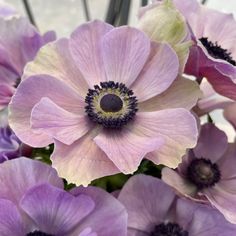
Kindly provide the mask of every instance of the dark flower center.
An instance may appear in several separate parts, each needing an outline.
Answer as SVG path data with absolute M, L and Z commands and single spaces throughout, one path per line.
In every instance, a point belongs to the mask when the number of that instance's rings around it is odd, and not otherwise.
M 116 128 L 114 129 L 120 128 L 127 124 L 127 123 L 133 119 L 137 111 L 137 99 L 133 94 L 132 90 L 128 89 L 124 84 L 120 83 L 116 83 L 112 81 L 102 82 L 101 81 L 100 85 L 95 85 L 93 89 L 89 89 L 85 100 L 86 103 L 85 110 L 89 118 L 94 122 L 106 128 Z
M 35 232 L 31 232 L 26 235 L 27 236 L 55 236 L 50 234 L 49 234 L 39 231 L 33 231 Z
M 199 189 L 201 189 L 214 186 L 216 183 L 220 181 L 221 175 L 220 171 L 217 164 L 214 163 L 214 164 L 209 160 L 208 159 L 200 158 L 201 159 L 196 159 L 192 160 L 192 161 L 188 167 L 187 172 L 188 177 L 191 182 L 195 184 L 198 188 Z
M 217 42 L 213 43 L 210 41 L 209 41 L 207 37 L 203 37 L 199 39 L 203 45 L 206 49 L 209 54 L 213 57 L 217 59 L 221 59 L 226 61 L 235 66 L 236 66 L 236 62 L 232 57 L 230 52 L 229 52 L 225 49 L 221 48 L 221 47 Z
M 21 78 L 17 78 L 15 81 L 14 87 L 17 88 L 19 85 L 21 81 Z
M 174 223 L 162 223 L 158 225 L 157 225 L 151 233 L 150 236 L 187 236 L 189 235 L 187 231 L 183 230 L 178 224 Z

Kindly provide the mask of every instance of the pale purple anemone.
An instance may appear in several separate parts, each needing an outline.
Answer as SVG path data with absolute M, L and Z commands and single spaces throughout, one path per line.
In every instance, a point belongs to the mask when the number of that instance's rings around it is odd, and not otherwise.
M 199 139 L 197 146 L 184 157 L 183 161 L 175 171 L 166 167 L 162 172 L 162 179 L 167 183 L 176 189 L 179 193 L 197 201 L 209 202 L 223 214 L 228 221 L 236 224 L 236 173 L 235 169 L 236 165 L 236 144 L 227 144 L 227 139 L 226 134 L 212 124 L 206 124 L 202 126 Z
M 198 132 L 195 119 L 187 109 L 191 109 L 201 95 L 199 88 L 193 81 L 181 78 L 176 79 L 179 65 L 176 53 L 166 44 L 158 44 L 150 41 L 146 35 L 137 29 L 127 26 L 115 28 L 108 24 L 98 21 L 94 21 L 82 25 L 73 32 L 70 39 L 61 39 L 42 48 L 34 61 L 28 64 L 25 70 L 24 80 L 20 85 L 10 104 L 10 125 L 21 140 L 34 147 L 42 147 L 54 142 L 55 148 L 52 158 L 53 167 L 57 169 L 59 175 L 74 183 L 88 185 L 93 179 L 121 172 L 127 174 L 135 171 L 143 158 L 147 158 L 158 164 L 163 164 L 173 167 L 177 166 L 186 149 L 195 146 Z
M 24 67 L 28 61 L 33 60 L 40 47 L 51 41 L 55 40 L 55 32 L 50 31 L 41 36 L 34 26 L 30 24 L 27 18 L 13 16 L 9 18 L 0 17 L 0 109 L 5 108 L 9 103 L 11 98 L 14 93 L 15 89 L 19 83 L 22 75 Z M 0 6 L 0 12 L 1 10 L 1 4 Z
M 49 166 L 39 162 L 24 158 L 20 158 L 3 163 L 0 167 L 0 210 L 0 235 L 3 236 L 100 236 L 125 236 L 127 231 L 127 214 L 124 207 L 113 197 L 103 190 L 93 187 L 84 188 L 80 187 L 75 189 L 70 193 L 63 190 L 63 182 L 57 175 L 55 170 Z
M 195 41 L 195 45 L 191 48 L 189 58 L 185 70 L 186 73 L 200 77 L 206 77 L 217 92 L 225 96 L 236 100 L 236 22 L 232 14 L 227 14 L 208 8 L 200 3 L 196 0 L 174 0 L 175 5 L 186 18 L 193 34 L 193 40 Z
M 210 206 L 190 201 L 190 200 L 178 198 L 172 189 L 162 181 L 154 177 L 143 175 L 137 175 L 131 178 L 130 178 L 121 191 L 118 198 L 126 208 L 128 213 L 128 236 L 231 236 L 235 235 L 236 230 L 236 226 L 226 221 L 221 213 L 214 209 Z

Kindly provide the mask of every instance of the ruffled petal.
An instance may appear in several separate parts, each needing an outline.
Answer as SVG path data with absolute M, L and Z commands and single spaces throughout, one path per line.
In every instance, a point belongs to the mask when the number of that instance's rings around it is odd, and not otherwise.
M 74 31 L 71 36 L 70 47 L 71 54 L 79 69 L 82 73 L 85 79 L 91 88 L 95 85 L 100 83 L 106 81 L 106 77 L 104 69 L 104 64 L 102 56 L 103 51 L 102 44 L 103 36 L 114 28 L 110 25 L 105 23 L 97 20 L 91 22 L 83 24 Z
M 124 83 L 128 87 L 133 83 L 138 76 L 148 58 L 150 51 L 150 39 L 142 32 L 137 29 L 126 26 L 117 28 L 111 31 L 105 35 L 102 41 L 102 52 L 107 79 L 115 82 Z
M 34 131 L 41 133 L 43 132 L 65 144 L 69 145 L 73 143 L 73 142 L 77 140 L 89 131 L 94 125 L 84 116 L 80 116 L 76 114 L 67 111 L 62 108 L 56 104 L 51 100 L 47 98 L 42 98 L 39 103 L 36 104 L 32 110 L 31 117 L 31 126 Z
M 171 86 L 163 93 L 139 104 L 139 110 L 142 111 L 154 111 L 173 108 L 185 108 L 189 110 L 196 104 L 198 100 L 202 95 L 202 93 L 199 88 L 198 84 L 194 81 L 189 80 L 189 79 L 180 78 L 176 80 L 175 80 Z
M 20 203 L 20 207 L 33 219 L 40 231 L 50 234 L 57 235 L 68 235 L 69 232 L 74 229 L 75 226 L 94 210 L 95 204 L 93 200 L 88 196 L 82 194 L 76 197 L 69 193 L 61 189 L 55 187 L 48 184 L 43 184 L 34 187 L 27 191 Z
M 34 132 L 31 128 L 30 123 L 31 112 L 34 106 L 40 101 L 42 97 L 48 97 L 59 106 L 68 111 L 73 112 L 76 114 L 84 114 L 84 102 L 82 98 L 71 88 L 61 81 L 56 79 L 53 77 L 45 75 L 40 75 L 36 76 L 33 76 L 22 82 L 19 86 L 9 106 L 9 123 L 11 127 L 19 138 L 25 143 L 31 146 L 38 147 L 46 146 L 53 142 L 52 138 L 45 133 L 38 133 Z
M 58 176 L 55 170 L 49 166 L 41 162 L 22 157 L 16 159 L 10 160 L 5 162 L 0 165 L 0 198 L 4 198 L 10 200 L 17 205 L 22 197 L 28 189 L 38 184 L 45 183 L 49 183 L 60 188 L 64 187 L 62 180 Z
M 153 42 L 151 46 L 151 52 L 147 61 L 139 76 L 135 81 L 131 88 L 137 97 L 139 102 L 141 102 L 153 97 L 165 91 L 172 83 L 176 78 L 178 73 L 179 65 L 178 58 L 176 54 L 171 47 L 167 44 L 158 44 Z
M 58 141 L 55 141 L 55 148 L 54 152 L 51 157 L 53 166 L 58 172 L 60 176 L 66 179 L 70 183 L 74 183 L 77 185 L 82 185 L 86 186 L 93 180 L 101 177 L 110 175 L 115 174 L 120 172 L 117 168 L 109 159 L 106 155 L 96 144 L 93 139 L 97 134 L 96 130 L 90 132 L 84 136 L 80 139 L 69 146 L 62 143 Z

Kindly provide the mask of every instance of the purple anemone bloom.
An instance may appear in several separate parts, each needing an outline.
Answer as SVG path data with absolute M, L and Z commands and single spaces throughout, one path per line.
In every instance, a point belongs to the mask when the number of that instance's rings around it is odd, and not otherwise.
M 232 14 L 227 14 L 208 8 L 200 3 L 196 0 L 173 0 L 176 6 L 185 17 L 191 29 L 193 40 L 196 43 L 191 47 L 189 58 L 185 70 L 186 73 L 200 77 L 206 77 L 217 92 L 229 98 L 236 99 L 236 45 L 236 22 Z
M 211 206 L 193 202 L 189 200 L 178 198 L 172 188 L 171 188 L 162 181 L 154 177 L 142 175 L 136 175 L 129 180 L 120 192 L 118 199 L 126 207 L 128 214 L 128 236 L 207 236 L 234 236 L 236 231 L 236 226 L 227 222 L 221 213 L 211 207 Z
M 55 40 L 55 33 L 50 31 L 41 36 L 34 26 L 30 24 L 27 18 L 21 17 L 12 16 L 7 18 L 0 17 L 0 110 L 6 107 L 10 101 L 11 98 L 14 93 L 15 89 L 19 83 L 26 63 L 34 59 L 35 56 L 39 49 L 45 44 L 51 41 Z
M 236 144 L 227 144 L 227 138 L 224 132 L 220 130 L 212 124 L 206 124 L 202 126 L 197 146 L 192 150 L 183 158 L 183 162 L 174 170 L 165 167 L 162 172 L 162 180 L 177 190 L 181 194 L 194 200 L 209 203 L 209 202 L 223 214 L 228 221 L 236 224 L 236 174 L 235 170 L 236 164 Z
M 0 177 L 1 181 L 0 186 L 0 235 L 3 236 L 94 236 L 125 236 L 127 229 L 127 214 L 124 207 L 112 196 L 103 190 L 94 187 L 82 188 L 84 187 L 73 189 L 72 193 L 64 191 L 62 181 L 56 174 L 55 170 L 45 164 L 24 158 L 20 158 L 3 163 L 0 167 Z

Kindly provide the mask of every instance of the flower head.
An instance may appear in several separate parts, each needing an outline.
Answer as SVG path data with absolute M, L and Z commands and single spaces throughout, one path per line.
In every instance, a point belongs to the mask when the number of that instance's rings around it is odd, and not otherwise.
M 187 109 L 191 109 L 201 94 L 196 84 L 189 80 L 181 78 L 176 79 L 179 65 L 177 56 L 170 46 L 164 43 L 157 44 L 153 42 L 142 32 L 134 28 L 126 26 L 116 28 L 99 21 L 93 21 L 77 28 L 72 34 L 70 39 L 61 39 L 42 48 L 34 61 L 28 64 L 25 70 L 24 80 L 19 86 L 10 106 L 10 122 L 11 126 L 21 140 L 28 144 L 36 147 L 45 146 L 53 142 L 55 143 L 55 148 L 52 158 L 53 165 L 61 175 L 70 182 L 87 185 L 91 180 L 120 172 L 126 173 L 134 173 L 144 156 L 157 164 L 161 163 L 176 167 L 186 149 L 194 146 L 197 138 L 197 129 L 195 119 Z
M 165 167 L 162 172 L 162 179 L 167 183 L 176 189 L 179 193 L 197 201 L 210 202 L 215 207 L 232 223 L 236 223 L 235 212 L 236 214 L 236 188 L 234 187 L 236 182 L 235 173 L 235 166 L 236 162 L 235 155 L 236 153 L 235 144 L 228 144 L 226 135 L 212 124 L 206 124 L 202 127 L 197 146 L 186 155 L 176 171 Z
M 28 61 L 33 60 L 40 47 L 56 38 L 54 32 L 48 32 L 41 36 L 34 26 L 30 24 L 26 18 L 22 17 L 16 17 L 4 18 L 0 17 L 0 64 L 1 62 L 0 71 L 0 109 L 5 108 L 8 104 L 13 94 L 21 79 L 23 72 L 24 67 Z
M 218 236 L 225 235 L 229 236 L 235 234 L 236 226 L 227 222 L 221 214 L 210 206 L 197 203 L 185 199 L 177 198 L 177 197 L 172 188 L 171 188 L 159 179 L 150 176 L 140 175 L 135 175 L 125 185 L 121 191 L 118 198 L 126 208 L 128 213 L 128 236 L 133 236 L 131 235 L 139 236 L 148 235 L 152 236 L 167 235 L 190 236 L 194 235 L 203 236 L 213 235 Z

